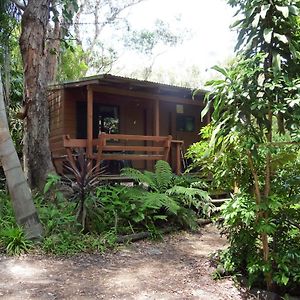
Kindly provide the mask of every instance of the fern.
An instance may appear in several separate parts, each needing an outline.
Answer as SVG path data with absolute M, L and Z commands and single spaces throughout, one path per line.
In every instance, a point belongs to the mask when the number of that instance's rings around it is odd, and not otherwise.
M 170 196 L 174 196 L 181 200 L 182 204 L 190 208 L 193 206 L 198 210 L 202 210 L 205 214 L 209 215 L 213 206 L 211 199 L 207 191 L 202 190 L 197 188 L 190 187 L 174 186 L 166 191 L 166 194 Z
M 155 168 L 156 182 L 157 187 L 160 192 L 164 192 L 171 186 L 172 180 L 174 175 L 173 174 L 170 166 L 167 162 L 160 160 L 155 164 Z
M 157 211 L 164 208 L 168 213 L 176 215 L 180 207 L 176 201 L 176 200 L 163 193 L 155 192 L 149 192 L 143 189 L 139 188 L 132 188 L 127 190 L 126 195 L 126 196 L 135 201 L 139 203 L 136 203 L 141 206 L 142 211 L 149 209 L 157 210 Z
M 170 166 L 167 162 L 163 161 L 157 161 L 155 165 L 155 173 L 147 171 L 142 172 L 138 170 L 131 168 L 123 168 L 120 175 L 128 177 L 140 183 L 148 185 L 150 189 L 156 192 L 165 192 L 172 184 L 174 176 Z
M 140 171 L 132 168 L 123 168 L 121 171 L 121 175 L 127 177 L 128 177 L 138 182 L 139 183 L 146 184 L 152 189 L 157 190 L 155 180 L 153 180 L 154 174 L 150 172 L 141 173 L 143 172 Z
M 175 200 L 170 197 L 166 194 L 153 192 L 154 193 L 147 193 L 143 195 L 144 204 L 144 208 L 152 208 L 158 210 L 164 208 L 170 214 L 174 214 L 175 216 L 180 208 L 180 207 Z
M 124 176 L 130 177 L 140 183 L 147 184 L 149 188 L 147 190 L 142 187 L 143 186 L 132 188 L 126 192 L 126 197 L 134 201 L 138 207 L 140 207 L 143 212 L 148 211 L 150 215 L 154 212 L 160 215 L 161 211 L 174 221 L 190 228 L 195 228 L 196 224 L 196 214 L 193 210 L 201 212 L 205 215 L 209 215 L 212 209 L 211 199 L 208 194 L 203 188 L 206 186 L 196 178 L 192 176 L 177 176 L 173 174 L 170 165 L 164 161 L 158 161 L 155 165 L 155 173 L 147 171 L 141 172 L 137 170 L 129 168 L 123 169 L 121 173 Z

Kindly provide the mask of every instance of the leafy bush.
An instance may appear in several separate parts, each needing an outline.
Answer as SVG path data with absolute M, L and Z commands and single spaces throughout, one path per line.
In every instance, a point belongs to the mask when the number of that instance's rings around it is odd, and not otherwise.
M 0 248 L 8 254 L 11 255 L 18 255 L 26 252 L 33 247 L 33 243 L 26 238 L 24 232 L 21 228 L 16 225 L 16 223 L 13 212 L 11 202 L 8 196 L 5 191 L 0 191 L 0 222 L 1 226 L 0 231 Z
M 71 255 L 82 252 L 103 252 L 108 247 L 113 246 L 116 239 L 109 231 L 98 233 L 93 232 L 89 234 L 83 232 L 82 224 L 78 222 L 76 212 L 76 202 L 66 200 L 59 197 L 59 200 L 52 202 L 46 201 L 43 196 L 37 196 L 36 199 L 37 208 L 39 212 L 40 219 L 44 228 L 45 236 L 42 242 L 41 247 L 43 251 L 57 255 Z
M 126 196 L 130 199 L 143 203 L 143 208 L 147 211 L 147 215 L 152 215 L 159 214 L 155 217 L 158 219 L 172 221 L 176 224 L 177 223 L 190 228 L 196 228 L 196 217 L 200 215 L 205 215 L 209 216 L 212 207 L 211 200 L 207 192 L 199 188 L 200 183 L 195 180 L 187 176 L 177 176 L 173 174 L 168 163 L 164 161 L 158 161 L 155 166 L 155 172 L 144 171 L 143 173 L 137 170 L 130 168 L 123 169 L 121 174 L 131 178 L 140 183 L 140 186 L 127 190 Z
M 6 226 L 0 230 L 0 245 L 2 244 L 7 254 L 12 255 L 20 255 L 20 254 L 28 252 L 33 246 L 33 242 L 27 239 L 26 238 L 24 232 L 21 228 L 16 226 L 14 227 L 10 227 Z
M 254 199 L 248 194 L 241 194 L 236 196 L 230 201 L 223 206 L 222 214 L 224 218 L 224 224 L 221 226 L 228 236 L 231 246 L 221 255 L 225 270 L 229 272 L 241 272 L 249 277 L 249 285 L 262 285 L 264 272 L 270 272 L 276 285 L 281 288 L 282 292 L 297 290 L 296 289 L 300 284 L 300 228 L 299 224 L 300 210 L 300 205 L 294 203 L 294 200 L 275 196 L 271 197 L 269 206 L 264 208 L 268 216 L 267 221 L 257 220 L 256 213 L 257 210 Z M 269 263 L 263 262 L 260 236 L 261 231 L 269 233 L 271 257 Z

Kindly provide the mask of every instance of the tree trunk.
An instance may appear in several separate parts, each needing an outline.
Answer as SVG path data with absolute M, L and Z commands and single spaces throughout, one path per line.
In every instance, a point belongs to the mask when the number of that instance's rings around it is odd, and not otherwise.
M 47 95 L 47 51 L 46 47 L 47 31 L 50 16 L 49 14 L 50 0 L 29 0 L 23 15 L 21 25 L 22 31 L 20 39 L 20 44 L 24 70 L 24 74 L 25 104 L 27 108 L 27 115 L 25 121 L 24 152 L 24 159 L 25 171 L 31 187 L 42 189 L 46 180 L 48 173 L 54 171 L 49 146 L 49 117 Z
M 5 108 L 1 75 L 0 73 L 0 158 L 5 173 L 6 179 L 16 218 L 18 224 L 23 227 L 27 237 L 31 239 L 36 239 L 42 237 L 42 227 L 40 222 L 32 199 L 32 195 L 24 174 L 12 140 L 9 132 L 7 118 Z

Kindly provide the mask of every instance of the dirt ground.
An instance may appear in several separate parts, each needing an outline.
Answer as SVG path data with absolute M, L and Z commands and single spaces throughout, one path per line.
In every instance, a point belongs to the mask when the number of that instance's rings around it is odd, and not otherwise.
M 220 237 L 216 228 L 209 224 L 197 233 L 190 233 L 182 232 L 165 236 L 163 241 L 140 241 L 127 246 L 123 246 L 116 252 L 103 255 L 81 255 L 69 258 L 59 258 L 46 256 L 28 255 L 17 257 L 0 256 L 0 298 L 15 300 L 39 299 L 43 300 L 62 299 L 156 299 L 162 300 L 167 299 L 190 299 L 217 300 L 222 299 L 227 300 L 232 299 L 236 300 L 248 298 L 245 292 L 236 286 L 230 278 L 214 281 L 211 275 L 214 269 L 209 260 L 209 254 L 226 246 L 226 240 Z

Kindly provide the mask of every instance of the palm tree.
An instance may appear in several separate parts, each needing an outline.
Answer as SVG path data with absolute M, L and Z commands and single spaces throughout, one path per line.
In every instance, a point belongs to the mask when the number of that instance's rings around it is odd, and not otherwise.
M 8 188 L 12 202 L 17 223 L 24 228 L 27 238 L 32 239 L 37 239 L 41 237 L 43 232 L 32 197 L 32 194 L 24 174 L 18 157 L 9 131 L 5 107 L 1 74 L 0 75 L 0 158 L 5 174 Z

